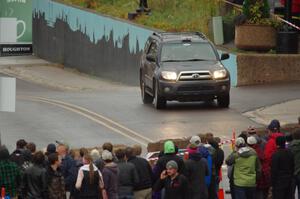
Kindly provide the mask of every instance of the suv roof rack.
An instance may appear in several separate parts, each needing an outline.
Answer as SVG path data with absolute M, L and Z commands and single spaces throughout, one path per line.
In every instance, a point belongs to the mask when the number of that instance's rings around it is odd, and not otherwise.
M 176 35 L 176 36 L 185 35 L 191 35 L 189 36 L 195 35 L 199 36 L 201 39 L 206 40 L 207 40 L 207 38 L 203 33 L 199 32 L 155 32 L 152 34 L 158 37 L 162 37 L 160 38 Z

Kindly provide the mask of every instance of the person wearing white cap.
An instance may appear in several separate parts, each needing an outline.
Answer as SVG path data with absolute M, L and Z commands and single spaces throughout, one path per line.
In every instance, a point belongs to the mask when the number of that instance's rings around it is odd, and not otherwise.
M 240 137 L 236 139 L 236 150 L 230 154 L 226 160 L 226 164 L 230 166 L 234 165 L 233 177 L 235 198 L 242 199 L 256 199 L 256 179 L 260 176 L 261 168 L 260 162 L 254 150 L 250 149 L 246 144 L 243 138 Z
M 264 153 L 261 147 L 258 143 L 258 140 L 256 139 L 260 139 L 255 135 L 254 135 L 247 138 L 247 142 L 248 146 L 252 148 L 256 153 L 259 160 L 261 164 L 262 165 L 264 161 Z M 263 198 L 264 198 L 266 186 L 265 183 L 265 178 L 262 170 L 261 175 L 261 176 L 258 180 L 257 178 L 256 196 L 258 199 Z
M 201 140 L 199 136 L 192 136 L 189 142 L 189 144 L 187 148 L 188 155 L 189 154 L 197 153 L 198 149 L 198 148 L 201 144 Z
M 117 165 L 111 160 L 113 160 L 113 156 L 111 152 L 107 150 L 104 150 L 102 153 L 102 158 L 105 163 L 105 165 L 102 172 L 104 183 L 104 187 L 107 193 L 108 198 L 111 199 L 117 199 L 118 197 L 118 176 L 119 174 Z

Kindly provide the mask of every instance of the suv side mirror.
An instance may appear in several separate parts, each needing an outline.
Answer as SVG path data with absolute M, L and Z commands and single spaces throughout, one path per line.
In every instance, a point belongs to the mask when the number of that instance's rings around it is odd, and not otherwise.
M 147 60 L 151 62 L 156 62 L 156 59 L 154 55 L 152 54 L 147 54 L 146 57 Z
M 230 58 L 228 57 L 230 57 L 228 53 L 223 53 L 221 56 L 221 60 L 225 60 Z

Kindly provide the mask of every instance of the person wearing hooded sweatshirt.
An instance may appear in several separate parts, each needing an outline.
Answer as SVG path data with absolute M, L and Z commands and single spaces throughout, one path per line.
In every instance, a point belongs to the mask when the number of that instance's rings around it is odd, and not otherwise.
M 276 142 L 276 138 L 281 136 L 285 136 L 280 131 L 280 124 L 278 120 L 272 120 L 268 127 L 268 134 L 269 134 L 267 143 L 266 143 L 264 151 L 264 161 L 262 165 L 262 171 L 264 175 L 265 179 L 265 186 L 267 187 L 265 190 L 266 193 L 265 194 L 266 196 L 269 192 L 269 189 L 271 185 L 271 166 L 272 156 L 275 152 L 277 149 Z
M 234 165 L 233 177 L 234 187 L 235 198 L 240 199 L 256 199 L 256 181 L 260 174 L 261 170 L 259 161 L 255 151 L 246 146 L 244 139 L 240 137 L 236 139 L 236 151 L 232 152 L 226 160 L 226 164 L 230 166 L 230 165 Z
M 289 148 L 293 154 L 294 158 L 294 181 L 295 181 L 293 189 L 293 193 L 295 193 L 297 187 L 298 191 L 298 199 L 300 199 L 300 130 L 298 130 L 293 133 L 293 140 L 290 145 Z
M 93 163 L 93 161 L 90 155 L 89 154 L 85 154 L 83 158 L 83 164 L 84 164 L 79 170 L 75 186 L 79 191 L 79 198 L 82 199 L 96 199 L 101 197 L 102 195 L 102 198 L 107 198 L 106 192 L 104 188 L 104 184 L 102 175 L 100 171 L 98 169 Z
M 177 163 L 178 167 L 178 172 L 181 174 L 185 173 L 184 172 L 184 162 L 182 158 L 178 156 L 177 156 L 174 143 L 171 141 L 166 141 L 164 144 L 164 155 L 159 158 L 155 167 L 154 166 L 154 171 L 155 181 L 160 178 L 160 175 L 163 170 L 165 170 L 167 162 L 171 161 L 169 160 L 173 160 Z
M 113 156 L 111 152 L 107 150 L 104 150 L 102 153 L 102 158 L 105 164 L 105 165 L 102 172 L 104 181 L 104 186 L 107 193 L 108 199 L 117 199 L 118 197 L 118 181 L 119 171 L 116 163 L 113 162 Z
M 271 172 L 271 176 L 273 199 L 292 199 L 294 198 L 292 190 L 293 190 L 293 182 L 294 162 L 294 158 L 292 152 L 288 149 L 286 149 L 285 144 L 286 144 L 286 140 L 284 136 L 281 136 L 276 138 L 276 144 L 278 148 L 278 150 L 274 153 L 272 157 Z
M 206 159 L 202 158 L 200 152 L 196 151 L 189 154 L 189 158 L 185 163 L 185 176 L 187 177 L 189 184 L 189 198 L 192 199 L 207 199 L 208 197 L 208 191 L 207 187 L 205 183 L 205 176 L 207 176 L 209 172 L 207 163 Z

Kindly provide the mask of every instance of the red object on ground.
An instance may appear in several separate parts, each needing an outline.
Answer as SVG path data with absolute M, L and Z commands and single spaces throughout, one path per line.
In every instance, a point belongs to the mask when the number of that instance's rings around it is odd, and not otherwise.
M 222 167 L 219 172 L 219 180 L 220 178 L 219 186 L 218 199 L 224 199 L 225 198 L 223 186 L 222 177 Z
M 292 5 L 292 12 L 293 14 L 297 14 L 300 13 L 300 0 L 293 0 Z M 285 3 L 286 0 L 280 0 L 281 3 L 284 7 Z
M 5 188 L 3 186 L 1 189 L 1 199 L 3 198 L 4 199 L 5 197 L 5 193 L 6 195 L 5 190 Z

